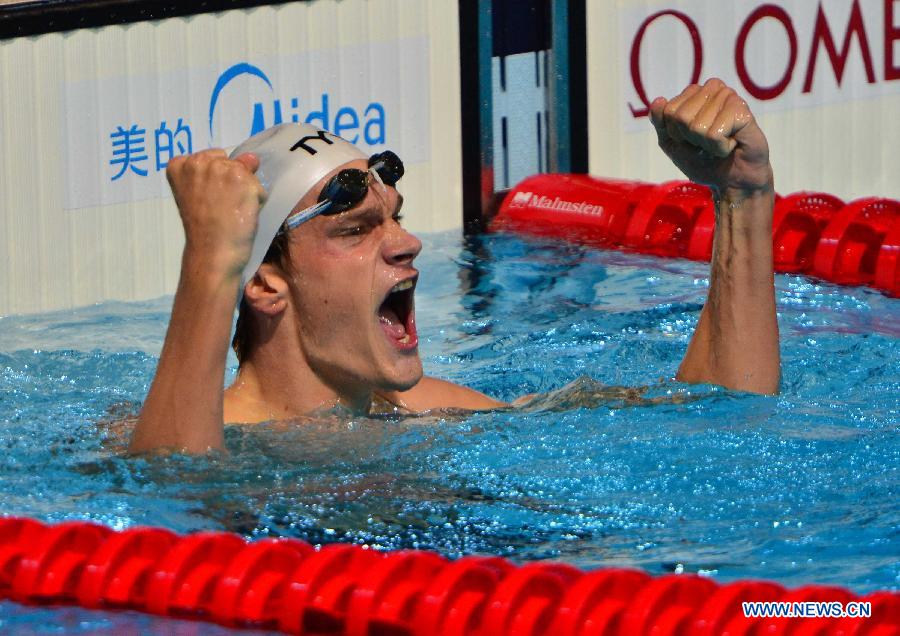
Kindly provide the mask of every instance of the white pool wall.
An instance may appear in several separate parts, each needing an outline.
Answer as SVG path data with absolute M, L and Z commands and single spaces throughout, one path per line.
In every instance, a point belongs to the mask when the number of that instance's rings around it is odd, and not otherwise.
M 146 299 L 172 293 L 177 283 L 183 238 L 180 222 L 156 156 L 160 148 L 186 146 L 185 133 L 157 139 L 156 130 L 175 132 L 179 117 L 192 133 L 192 150 L 237 143 L 249 133 L 252 105 L 262 103 L 267 126 L 274 121 L 274 100 L 281 101 L 283 120 L 321 110 L 322 95 L 328 94 L 330 126 L 334 125 L 338 109 L 346 107 L 342 124 L 360 123 L 344 131 L 349 136 L 362 133 L 367 106 L 377 102 L 385 112 L 385 125 L 368 128 L 373 150 L 391 147 L 404 157 L 408 171 L 400 189 L 406 198 L 406 225 L 417 233 L 461 228 L 461 177 L 458 9 L 456 2 L 419 3 L 400 0 L 320 0 L 90 29 L 0 41 L 0 221 L 0 244 L 3 250 L 0 272 L 0 315 L 63 309 L 113 299 Z M 212 125 L 209 116 L 214 86 L 227 69 L 244 62 L 263 72 L 272 87 L 247 72 L 226 83 L 216 102 Z M 130 142 L 128 158 L 110 136 L 121 127 L 130 134 L 132 124 L 145 134 L 119 135 L 115 141 L 144 139 L 144 155 Z M 379 119 L 379 110 L 373 107 L 370 119 Z

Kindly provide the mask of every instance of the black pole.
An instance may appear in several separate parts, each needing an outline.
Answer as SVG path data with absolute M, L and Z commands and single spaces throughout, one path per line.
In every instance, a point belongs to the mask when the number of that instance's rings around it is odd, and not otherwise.
M 483 230 L 483 216 L 493 193 L 493 148 L 491 82 L 491 57 L 492 51 L 491 0 L 460 0 L 459 5 L 461 121 L 463 230 L 466 234 L 477 233 Z
M 574 173 L 586 174 L 589 170 L 588 147 L 588 117 L 586 25 L 586 0 L 569 0 L 568 19 L 569 110 L 570 146 L 570 163 L 569 170 Z

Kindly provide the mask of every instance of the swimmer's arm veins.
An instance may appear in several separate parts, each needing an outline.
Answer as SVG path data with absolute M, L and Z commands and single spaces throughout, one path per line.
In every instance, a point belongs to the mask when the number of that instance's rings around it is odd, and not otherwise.
M 671 101 L 659 97 L 651 105 L 651 120 L 658 134 L 660 147 L 692 181 L 709 184 L 716 196 L 716 217 L 709 292 L 696 329 L 676 378 L 688 382 L 717 384 L 733 389 L 766 394 L 778 393 L 780 379 L 779 337 L 775 301 L 772 243 L 772 224 L 775 188 L 767 141 L 744 100 L 716 78 L 701 86 L 692 85 Z
M 697 326 L 676 377 L 680 381 L 718 384 L 733 389 L 764 394 L 778 394 L 780 379 L 779 335 L 776 315 L 772 263 L 771 219 L 774 191 L 756 194 L 735 204 L 725 197 L 718 201 L 715 242 L 711 265 L 709 293 Z

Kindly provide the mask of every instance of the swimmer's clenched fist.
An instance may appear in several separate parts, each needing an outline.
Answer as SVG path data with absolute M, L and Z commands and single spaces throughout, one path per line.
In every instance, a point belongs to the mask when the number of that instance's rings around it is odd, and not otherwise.
M 767 140 L 746 103 L 736 92 L 718 79 L 711 79 L 702 85 L 692 84 L 671 101 L 661 97 L 654 100 L 650 107 L 650 116 L 657 133 L 660 147 L 680 170 L 692 181 L 712 187 L 719 195 L 738 200 L 760 191 L 773 190 L 773 177 Z
M 672 100 L 658 98 L 651 103 L 650 116 L 661 148 L 688 178 L 713 189 L 717 209 L 708 298 L 689 346 L 676 377 L 682 381 L 716 383 L 733 389 L 763 393 L 777 393 L 780 379 L 780 355 L 773 280 L 772 223 L 775 191 L 768 142 L 745 101 L 719 79 L 711 79 L 701 86 L 693 84 Z
M 187 249 L 201 257 L 208 267 L 221 267 L 229 275 L 238 275 L 249 258 L 256 230 L 259 211 L 267 196 L 266 192 L 255 175 L 259 162 L 255 155 L 246 153 L 231 160 L 222 149 L 211 149 L 185 156 L 175 157 L 169 162 L 166 173 L 184 226 Z

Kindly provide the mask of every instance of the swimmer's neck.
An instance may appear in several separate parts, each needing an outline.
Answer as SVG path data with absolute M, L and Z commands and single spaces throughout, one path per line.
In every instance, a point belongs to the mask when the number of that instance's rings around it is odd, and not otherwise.
M 336 409 L 341 409 L 360 414 L 369 414 L 373 398 L 373 390 L 363 389 L 354 391 L 346 387 L 334 387 L 307 368 L 287 369 L 280 365 L 274 368 L 258 363 L 251 359 L 243 362 L 233 383 L 224 391 L 224 423 L 254 423 L 277 420 L 288 420 Z

